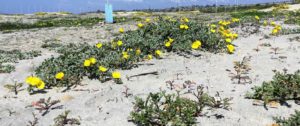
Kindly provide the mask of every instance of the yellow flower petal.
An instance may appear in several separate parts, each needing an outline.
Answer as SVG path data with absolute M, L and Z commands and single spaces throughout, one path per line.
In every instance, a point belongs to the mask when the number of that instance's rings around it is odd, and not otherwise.
M 60 73 L 57 73 L 55 77 L 57 77 L 55 78 L 59 80 L 63 79 L 64 75 L 64 73 L 62 72 L 58 72 Z
M 41 90 L 45 88 L 45 84 L 42 80 L 37 86 L 37 88 Z
M 92 57 L 92 58 L 89 59 L 91 64 L 93 65 L 98 61 L 96 59 Z
M 117 40 L 117 45 L 120 46 L 124 43 L 120 40 L 118 42 Z
M 166 42 L 165 45 L 166 47 L 170 47 L 171 45 L 171 43 L 170 42 Z
M 112 73 L 112 77 L 115 79 L 120 79 L 121 77 L 121 76 L 120 72 L 115 71 L 115 72 Z
M 84 66 L 87 67 L 91 66 L 91 64 L 90 60 L 85 60 L 84 62 Z
M 124 28 L 119 28 L 119 32 L 122 33 L 124 33 Z
M 156 49 L 155 54 L 160 57 L 162 54 L 163 53 L 159 50 L 157 50 Z
M 227 49 L 229 53 L 233 53 L 235 49 L 233 45 L 229 44 L 231 45 L 227 45 Z
M 96 46 L 97 48 L 101 48 L 102 47 L 102 43 L 97 43 Z
M 99 66 L 99 71 L 104 72 L 106 72 L 108 69 L 103 66 Z

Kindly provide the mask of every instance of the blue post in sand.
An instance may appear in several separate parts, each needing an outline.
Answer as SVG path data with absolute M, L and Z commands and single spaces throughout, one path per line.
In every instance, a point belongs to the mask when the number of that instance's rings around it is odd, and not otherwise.
M 111 4 L 107 3 L 105 5 L 105 17 L 106 23 L 113 23 L 113 9 Z

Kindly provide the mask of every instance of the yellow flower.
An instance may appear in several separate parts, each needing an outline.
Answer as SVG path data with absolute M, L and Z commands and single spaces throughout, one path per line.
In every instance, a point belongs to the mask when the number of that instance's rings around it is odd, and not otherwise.
M 142 28 L 144 25 L 145 24 L 139 23 L 136 25 L 140 28 Z
M 266 26 L 268 25 L 268 23 L 265 19 L 263 25 Z
M 219 29 L 222 31 L 226 29 L 222 26 L 221 25 Z
M 162 54 L 163 53 L 159 50 L 157 50 L 156 49 L 155 54 L 160 57 Z
M 233 53 L 235 49 L 233 45 L 229 44 L 231 45 L 227 45 L 227 49 L 229 53 Z
M 37 77 L 31 76 L 26 78 L 26 83 L 27 83 L 32 86 L 35 86 L 39 84 L 40 83 L 40 79 Z
M 186 24 L 184 28 L 185 30 L 189 29 L 189 26 L 187 25 Z
M 218 22 L 219 25 L 222 25 L 223 23 L 222 19 L 221 21 Z
M 129 59 L 130 55 L 129 56 L 127 52 L 122 52 L 124 60 L 125 59 Z
M 89 59 L 91 64 L 93 65 L 98 61 L 96 59 L 92 57 L 92 58 Z
M 45 88 L 45 84 L 40 78 L 32 76 L 26 78 L 26 83 L 27 83 L 32 86 L 35 86 L 39 89 L 44 89 Z
M 112 77 L 115 79 L 120 79 L 121 77 L 121 76 L 120 72 L 115 71 L 115 72 L 112 73 Z
M 124 33 L 124 28 L 119 28 L 119 32 L 122 33 Z
M 148 56 L 147 54 L 147 59 L 149 60 L 153 59 L 153 57 L 150 53 Z
M 217 31 L 213 29 L 209 30 L 213 33 L 215 33 Z
M 171 42 L 166 42 L 165 45 L 166 47 L 170 47 L 171 46 Z
M 64 73 L 62 72 L 58 72 L 60 73 L 57 73 L 55 77 L 57 78 L 55 79 L 62 80 L 64 76 Z
M 151 19 L 150 18 L 146 18 L 145 21 L 146 23 L 150 23 L 151 21 Z
M 214 24 L 209 25 L 212 27 L 210 28 L 216 28 L 216 25 Z
M 173 43 L 174 41 L 175 40 L 169 37 L 168 39 L 170 43 Z
M 189 19 L 187 18 L 183 18 L 182 21 L 188 23 L 189 21 Z
M 239 22 L 241 20 L 237 18 L 232 18 L 232 22 Z
M 182 24 L 180 25 L 180 29 L 184 29 L 186 30 L 190 27 L 188 25 Z
M 185 27 L 185 25 L 180 25 L 180 29 L 184 29 Z
M 117 43 L 118 46 L 120 46 L 124 43 L 120 40 L 118 40 Z
M 140 55 L 141 54 L 141 50 L 139 49 L 136 50 L 136 55 Z
M 84 62 L 84 66 L 87 67 L 91 66 L 91 61 L 89 60 L 85 60 Z
M 102 47 L 102 43 L 97 43 L 96 46 L 97 48 L 101 48 Z
M 260 20 L 260 17 L 256 15 L 255 18 L 256 20 Z
M 32 79 L 33 81 L 33 76 L 28 76 L 30 77 L 27 77 L 25 81 L 26 83 L 31 85 Z
M 225 41 L 229 43 L 233 42 L 232 41 L 230 38 L 226 38 Z
M 272 31 L 272 34 L 275 35 L 279 32 L 278 31 L 275 27 Z
M 41 79 L 41 81 L 37 86 L 37 88 L 41 90 L 45 88 L 45 84 Z
M 279 31 L 282 29 L 280 25 L 276 25 L 275 28 L 276 29 Z
M 275 26 L 276 24 L 273 20 L 271 23 L 272 26 Z
M 191 44 L 192 49 L 199 49 L 197 48 L 201 47 L 202 44 L 201 41 L 197 40 L 196 41 L 192 43 L 192 46 Z
M 103 66 L 99 66 L 99 71 L 104 72 L 106 72 L 108 69 Z
M 238 34 L 235 33 L 232 35 L 234 39 L 238 38 Z

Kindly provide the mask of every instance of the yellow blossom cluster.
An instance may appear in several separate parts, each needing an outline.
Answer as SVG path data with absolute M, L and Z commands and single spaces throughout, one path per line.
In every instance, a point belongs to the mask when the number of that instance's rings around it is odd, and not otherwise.
M 185 24 L 181 24 L 180 27 L 180 29 L 186 30 L 189 29 L 189 26 Z
M 169 48 L 174 41 L 175 40 L 169 37 L 168 40 L 165 41 L 165 47 Z
M 197 40 L 196 41 L 192 43 L 192 46 L 191 44 L 192 49 L 199 49 L 200 48 L 202 44 L 201 41 Z
M 129 56 L 128 52 L 122 52 L 122 58 L 127 60 L 128 58 L 129 60 L 130 54 Z
M 55 77 L 56 77 L 57 80 L 62 80 L 64 78 L 65 74 L 62 72 L 58 72 L 60 73 L 57 73 Z
M 229 21 L 221 20 L 221 22 L 220 20 L 218 24 L 222 26 L 227 26 L 231 24 L 231 22 Z
M 143 28 L 144 26 L 144 24 L 140 23 L 139 23 L 136 25 L 140 28 Z
M 283 28 L 279 25 L 278 25 L 273 21 L 272 23 L 271 21 L 271 25 L 275 28 L 272 29 L 272 33 L 270 34 L 274 35 L 278 35 L 278 34 L 282 29 Z
M 45 88 L 45 82 L 41 79 L 38 77 L 32 76 L 30 76 L 26 78 L 26 83 L 33 87 L 35 87 L 41 90 Z
M 183 22 L 188 23 L 189 21 L 189 19 L 185 17 L 183 18 L 181 18 L 181 22 Z
M 235 23 L 240 21 L 240 19 L 236 18 L 232 18 L 231 21 L 219 21 L 219 25 L 220 25 L 218 29 L 219 34 L 224 38 L 226 43 L 227 43 L 227 51 L 230 53 L 234 53 L 235 49 L 233 45 L 232 46 L 232 41 L 238 38 L 238 34 L 236 33 L 231 32 L 231 30 L 229 29 L 227 29 L 229 24 Z M 211 26 L 211 32 L 215 32 L 213 28 L 217 27 L 213 24 Z
M 86 67 L 90 67 L 92 65 L 96 64 L 97 60 L 96 59 L 92 57 L 93 58 L 86 59 L 83 64 L 85 68 Z

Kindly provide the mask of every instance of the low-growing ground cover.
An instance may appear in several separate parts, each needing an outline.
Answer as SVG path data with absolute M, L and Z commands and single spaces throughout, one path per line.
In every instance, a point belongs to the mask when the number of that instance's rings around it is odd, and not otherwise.
M 41 55 L 41 52 L 39 51 L 22 52 L 20 50 L 16 50 L 8 51 L 0 50 L 0 73 L 9 73 L 15 70 L 14 66 L 10 64 L 6 64 L 9 63 L 17 63 L 18 61 L 19 60 L 30 59 Z
M 134 31 L 130 31 L 123 33 L 125 29 L 121 28 L 119 30 L 121 36 L 115 38 L 111 43 L 99 43 L 93 46 L 86 44 L 76 45 L 72 44 L 67 46 L 59 51 L 62 55 L 57 58 L 51 58 L 47 60 L 40 66 L 36 70 L 36 75 L 45 81 L 46 87 L 47 88 L 58 86 L 69 87 L 81 83 L 79 82 L 84 76 L 88 76 L 89 78 L 98 79 L 103 82 L 108 80 L 113 79 L 118 83 L 122 83 L 119 76 L 113 77 L 115 69 L 130 69 L 137 66 L 136 63 L 143 60 L 150 60 L 154 57 L 158 58 L 162 57 L 163 53 L 172 51 L 172 52 L 192 54 L 192 50 L 200 50 L 214 52 L 223 52 L 227 50 L 229 53 L 233 53 L 234 47 L 230 42 L 238 36 L 229 32 L 231 31 L 225 29 L 223 24 L 221 29 L 217 30 L 221 33 L 216 33 L 216 25 L 209 26 L 193 22 L 186 18 L 183 18 L 179 21 L 170 17 L 164 18 L 159 17 L 159 18 L 152 19 L 157 21 L 151 22 L 151 19 L 146 19 L 144 23 L 139 23 L 136 25 L 140 28 Z M 60 72 L 64 73 L 64 77 L 59 79 L 55 75 Z

